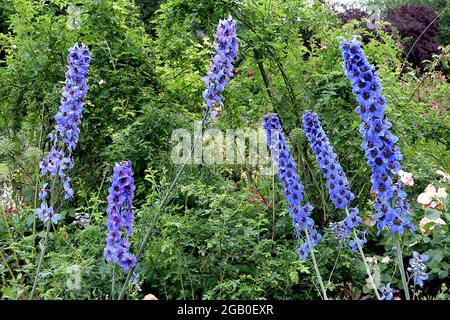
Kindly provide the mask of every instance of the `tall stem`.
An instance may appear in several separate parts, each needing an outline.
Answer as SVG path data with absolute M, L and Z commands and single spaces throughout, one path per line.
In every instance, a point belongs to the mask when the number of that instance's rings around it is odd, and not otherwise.
M 355 230 L 353 230 L 354 238 L 355 240 L 360 254 L 365 267 L 365 268 L 373 289 L 378 300 L 381 298 L 378 291 L 376 284 L 374 280 L 368 264 L 367 263 L 366 258 L 363 251 L 362 246 Z M 348 208 L 346 206 L 345 210 L 348 217 L 349 215 Z
M 326 295 L 326 290 L 323 283 L 317 263 L 315 257 L 312 245 L 310 239 L 309 234 L 306 228 L 304 229 L 306 236 L 307 242 L 309 247 L 313 263 L 316 274 L 317 279 L 319 283 L 322 293 L 322 297 L 324 300 L 328 300 L 327 293 Z
M 409 288 L 408 287 L 408 282 L 406 278 L 406 275 L 403 262 L 403 258 L 402 249 L 400 243 L 398 235 L 394 236 L 395 240 L 395 244 L 397 251 L 396 249 L 397 261 L 401 277 L 406 300 L 410 300 Z
M 50 229 L 51 224 L 51 220 L 47 221 L 47 226 L 45 235 L 44 240 L 41 246 L 41 251 L 37 268 L 34 281 L 32 290 L 30 296 L 30 300 L 32 300 L 36 289 L 40 271 L 41 269 L 45 254 L 47 247 L 48 237 Z
M 38 280 L 39 276 L 40 269 L 41 269 L 47 247 L 49 234 L 51 225 L 51 219 L 49 219 L 47 223 L 47 226 L 45 235 L 44 240 L 41 245 L 41 251 L 37 268 L 34 281 L 32 290 L 30 296 L 30 300 L 32 300 L 34 295 Z M 50 204 L 53 209 L 55 198 L 54 192 L 56 181 L 56 176 L 54 176 L 52 180 L 51 188 L 50 192 L 51 196 Z
M 275 165 L 273 162 L 272 167 L 272 241 L 274 241 L 275 231 Z
M 381 298 L 378 291 L 376 284 L 373 278 L 372 274 L 368 265 L 359 239 L 357 235 L 355 230 L 353 230 L 356 243 L 362 259 L 368 276 L 371 283 L 373 289 L 375 293 L 378 300 L 382 299 Z

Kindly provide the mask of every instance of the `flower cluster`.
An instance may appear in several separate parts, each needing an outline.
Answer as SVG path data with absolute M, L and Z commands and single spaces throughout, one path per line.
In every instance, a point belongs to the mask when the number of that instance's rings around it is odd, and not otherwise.
M 269 114 L 263 117 L 263 127 L 266 131 L 267 143 L 271 151 L 272 159 L 277 168 L 277 174 L 284 189 L 284 196 L 289 205 L 289 209 L 293 222 L 295 232 L 298 239 L 301 239 L 300 231 L 304 231 L 308 233 L 311 241 L 311 245 L 315 246 L 322 237 L 314 228 L 314 220 L 310 217 L 313 207 L 308 203 L 302 205 L 304 186 L 301 184 L 299 176 L 296 172 L 296 164 L 291 154 L 290 148 L 287 144 L 284 136 L 279 118 L 276 114 Z M 302 260 L 306 260 L 310 248 L 307 242 L 303 242 L 297 251 Z
M 303 115 L 302 119 L 303 123 L 303 127 L 312 150 L 323 174 L 327 181 L 326 185 L 329 191 L 330 197 L 334 205 L 338 208 L 343 209 L 354 199 L 354 195 L 350 190 L 350 185 L 342 168 L 337 159 L 337 156 L 334 152 L 324 131 L 318 118 L 317 113 L 313 113 L 306 111 Z
M 380 298 L 380 300 L 392 300 L 393 298 L 393 294 L 399 291 L 392 288 L 391 289 L 390 283 L 387 283 L 385 287 L 382 287 L 378 290 L 380 290 L 382 295 Z
M 433 184 L 429 184 L 426 188 L 417 198 L 417 202 L 422 205 L 423 209 L 429 208 L 441 210 L 444 208 L 445 199 L 446 199 L 448 195 L 445 188 L 436 188 Z
M 350 191 L 350 185 L 333 149 L 323 129 L 317 114 L 306 110 L 302 118 L 303 127 L 314 155 L 324 176 L 327 180 L 326 185 L 331 199 L 335 207 L 342 209 L 346 208 L 354 198 L 354 194 Z M 348 242 L 351 237 L 351 231 L 358 226 L 362 220 L 358 215 L 359 211 L 357 208 L 350 208 L 347 216 L 344 220 L 330 224 L 331 231 L 335 238 L 339 243 L 337 250 L 341 249 L 343 244 L 347 243 L 355 252 L 357 245 L 355 240 Z M 359 239 L 361 244 L 367 242 L 363 233 L 363 239 Z
M 213 58 L 210 65 L 210 69 L 205 77 L 202 78 L 205 84 L 206 88 L 203 93 L 203 97 L 206 103 L 207 114 L 211 117 L 212 121 L 216 119 L 223 108 L 223 104 L 221 94 L 233 75 L 233 63 L 238 51 L 239 43 L 240 41 L 236 34 L 236 24 L 230 15 L 227 20 L 220 20 L 217 30 L 216 37 L 215 49 L 217 53 Z
M 52 143 L 52 147 L 45 158 L 40 164 L 40 172 L 42 176 L 49 175 L 55 178 L 59 178 L 62 184 L 65 199 L 70 199 L 73 195 L 73 191 L 70 185 L 70 178 L 67 174 L 67 169 L 71 169 L 73 166 L 72 154 L 77 144 L 79 136 L 81 119 L 85 97 L 88 91 L 87 80 L 91 58 L 91 54 L 88 48 L 84 44 L 78 45 L 78 43 L 69 49 L 67 60 L 69 64 L 68 69 L 65 75 L 66 79 L 62 94 L 61 102 L 58 113 L 54 117 L 56 121 L 55 130 L 49 134 Z M 45 184 L 40 193 L 39 197 L 42 202 L 40 208 L 34 210 L 42 221 L 50 220 L 56 224 L 60 216 L 54 213 L 52 204 L 48 205 L 46 198 L 47 194 L 54 191 L 45 188 L 49 184 Z
M 420 255 L 418 252 L 414 251 L 412 256 L 414 257 L 409 260 L 409 266 L 407 269 L 411 274 L 415 285 L 420 285 L 418 286 L 423 287 L 424 282 L 423 281 L 427 280 L 429 277 L 427 273 L 425 272 L 427 268 L 424 263 L 428 261 L 428 256 L 424 255 Z
M 332 223 L 330 225 L 331 232 L 336 240 L 340 243 L 336 249 L 339 250 L 343 247 L 341 246 L 347 243 L 355 252 L 357 248 L 357 244 L 355 240 L 348 241 L 351 237 L 351 233 L 354 229 L 358 227 L 362 221 L 362 219 L 359 215 L 359 210 L 356 208 L 351 208 L 347 217 L 340 221 Z M 366 232 L 363 233 L 363 238 L 359 240 L 361 245 L 367 242 L 366 238 L 365 236 Z
M 398 174 L 401 167 L 399 161 L 403 158 L 396 144 L 398 138 L 389 131 L 392 125 L 385 115 L 386 101 L 380 92 L 381 88 L 380 81 L 374 67 L 370 66 L 358 41 L 354 40 L 350 42 L 343 40 L 340 45 L 344 60 L 344 68 L 353 88 L 353 92 L 359 105 L 356 110 L 362 121 L 359 130 L 364 139 L 362 146 L 365 150 L 365 155 L 372 170 L 371 180 L 372 186 L 372 192 L 376 193 L 376 205 L 375 203 L 377 226 L 379 231 L 386 227 L 393 233 L 403 233 L 405 228 L 414 229 L 407 216 L 408 206 L 400 186 L 396 187 L 393 182 L 390 174 Z
M 133 227 L 133 222 L 132 201 L 135 188 L 132 169 L 132 165 L 130 161 L 124 161 L 115 165 L 111 185 L 107 199 L 108 206 L 107 211 L 108 216 L 107 225 L 109 233 L 106 240 L 106 246 L 104 252 L 105 260 L 119 264 L 125 270 L 129 270 L 135 266 L 137 261 L 135 257 L 130 252 L 130 244 L 126 238 L 131 234 Z
M 10 185 L 5 182 L 2 184 L 0 184 L 0 211 L 4 211 L 8 213 L 14 214 L 16 213 L 18 208 L 17 205 L 17 199 L 15 199 L 14 194 L 15 194 L 13 189 Z

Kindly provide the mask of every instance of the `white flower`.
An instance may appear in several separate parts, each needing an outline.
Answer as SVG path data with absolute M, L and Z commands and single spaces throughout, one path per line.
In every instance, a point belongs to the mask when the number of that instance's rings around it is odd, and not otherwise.
M 374 257 L 367 257 L 365 258 L 368 263 L 373 264 L 377 264 L 377 259 L 374 255 Z
M 441 170 L 437 170 L 436 173 L 443 176 L 442 180 L 447 183 L 450 184 L 450 174 L 448 174 Z
M 399 175 L 403 184 L 406 186 L 413 186 L 414 184 L 414 180 L 412 174 L 413 173 L 406 172 L 402 170 L 400 170 L 399 173 Z
M 432 202 L 433 198 L 436 194 L 436 188 L 431 184 L 429 184 L 422 194 L 420 194 L 417 199 L 418 203 L 419 203 L 423 205 L 428 205 Z
M 445 188 L 440 188 L 436 189 L 432 184 L 429 184 L 422 194 L 420 194 L 417 199 L 418 203 L 422 204 L 423 207 L 428 208 L 436 208 L 440 209 L 444 206 L 442 201 L 443 200 L 447 197 L 447 193 Z
M 381 263 L 386 264 L 390 262 L 391 260 L 389 256 L 386 256 L 382 258 Z
M 445 221 L 440 218 L 435 218 L 425 217 L 421 219 L 420 224 L 420 228 L 422 235 L 426 235 L 424 234 L 428 231 L 431 233 L 432 231 L 435 227 L 435 225 L 444 225 L 446 224 Z M 426 231 L 425 226 L 430 223 L 434 223 L 427 229 Z
M 106 81 L 102 79 L 98 82 L 99 84 L 100 85 L 106 84 Z
M 447 193 L 445 188 L 438 188 L 437 192 L 436 194 L 437 198 L 443 199 L 447 198 Z

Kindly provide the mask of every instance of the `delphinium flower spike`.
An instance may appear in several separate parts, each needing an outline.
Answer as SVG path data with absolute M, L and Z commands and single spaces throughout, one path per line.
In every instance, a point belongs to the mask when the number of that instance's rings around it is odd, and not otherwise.
M 334 205 L 338 208 L 343 209 L 354 199 L 354 195 L 350 190 L 350 186 L 345 174 L 340 164 L 337 159 L 337 156 L 334 152 L 324 131 L 318 118 L 317 113 L 313 113 L 309 111 L 305 111 L 302 118 L 303 127 L 312 150 L 323 174 L 327 181 L 326 185 L 329 191 L 330 197 Z
M 372 170 L 371 178 L 372 190 L 376 195 L 374 207 L 376 211 L 375 217 L 379 232 L 386 228 L 393 235 L 395 245 L 397 249 L 397 261 L 401 275 L 406 298 L 410 299 L 402 256 L 402 252 L 399 237 L 407 228 L 412 232 L 415 228 L 408 219 L 409 207 L 401 185 L 393 183 L 392 174 L 397 175 L 401 167 L 400 162 L 402 155 L 397 145 L 398 137 L 390 132 L 392 125 L 385 114 L 386 101 L 381 92 L 380 79 L 373 66 L 369 65 L 359 42 L 355 40 L 349 41 L 343 40 L 340 44 L 340 49 L 343 55 L 345 72 L 353 87 L 353 92 L 359 105 L 356 110 L 362 121 L 359 130 L 365 141 L 361 145 L 364 149 L 368 164 Z
M 403 196 L 400 202 L 399 195 L 403 193 L 400 185 L 395 185 L 391 176 L 393 174 L 397 175 L 401 167 L 400 162 L 402 155 L 397 145 L 398 137 L 390 132 L 392 124 L 385 115 L 386 101 L 381 92 L 380 79 L 373 66 L 369 65 L 358 41 L 354 40 L 350 42 L 343 40 L 340 45 L 344 60 L 344 68 L 353 88 L 353 92 L 359 105 L 356 110 L 362 121 L 359 130 L 364 140 L 362 146 L 365 150 L 365 155 L 372 170 L 371 180 L 372 190 L 376 195 L 376 205 L 375 203 L 377 225 L 379 232 L 386 227 L 393 234 L 402 234 L 406 228 L 413 231 L 414 227 L 410 222 L 407 216 L 409 206 Z
M 47 224 L 46 231 L 40 255 L 35 278 L 30 297 L 32 300 L 36 289 L 40 270 L 45 254 L 51 223 L 57 224 L 61 214 L 55 212 L 54 208 L 57 190 L 60 189 L 65 199 L 69 199 L 73 197 L 73 191 L 70 185 L 70 178 L 67 171 L 73 167 L 73 162 L 72 155 L 78 141 L 84 101 L 88 90 L 87 80 L 91 58 L 91 54 L 87 46 L 76 43 L 69 51 L 67 59 L 69 65 L 65 77 L 65 85 L 62 92 L 61 102 L 58 113 L 54 117 L 56 121 L 55 130 L 49 134 L 52 144 L 51 149 L 39 166 L 41 176 L 47 176 L 51 182 L 45 181 L 38 195 L 41 205 L 33 211 L 40 220 Z M 57 185 L 58 181 L 60 184 L 59 189 Z
M 296 171 L 296 164 L 293 158 L 289 147 L 285 139 L 280 121 L 277 114 L 270 113 L 270 114 L 263 116 L 263 127 L 266 131 L 267 143 L 271 152 L 272 159 L 277 169 L 277 174 L 284 189 L 284 196 L 289 205 L 289 210 L 293 222 L 295 234 L 298 239 L 302 239 L 301 232 L 305 232 L 306 242 L 303 241 L 297 251 L 301 260 L 306 260 L 310 251 L 311 253 L 318 280 L 322 290 L 323 297 L 327 300 L 326 291 L 324 288 L 314 255 L 312 247 L 316 246 L 321 238 L 321 236 L 314 227 L 314 222 L 310 215 L 313 208 L 309 202 L 302 204 L 304 188 L 300 181 L 300 177 Z
M 380 298 L 377 288 L 364 254 L 362 245 L 367 242 L 366 235 L 367 230 L 362 233 L 362 237 L 358 237 L 356 230 L 362 220 L 359 216 L 359 211 L 357 207 L 348 209 L 348 207 L 354 198 L 354 194 L 350 191 L 350 185 L 326 134 L 323 129 L 317 114 L 309 111 L 305 111 L 302 118 L 302 123 L 305 133 L 314 155 L 324 176 L 327 181 L 326 186 L 333 204 L 340 209 L 344 209 L 347 215 L 345 219 L 330 224 L 330 228 L 339 244 L 337 248 L 339 251 L 343 245 L 348 244 L 354 252 L 358 249 L 377 298 Z
M 125 270 L 129 270 L 136 265 L 136 257 L 130 253 L 130 244 L 126 239 L 132 233 L 133 227 L 133 222 L 132 201 L 135 188 L 132 169 L 132 165 L 130 161 L 124 161 L 115 165 L 107 199 L 107 211 L 108 217 L 107 221 L 108 235 L 106 239 L 106 246 L 104 252 L 105 260 L 112 261 L 119 265 Z
M 68 69 L 65 75 L 66 79 L 62 94 L 60 107 L 58 112 L 54 117 L 56 121 L 55 130 L 49 134 L 52 143 L 52 147 L 45 158 L 40 164 L 40 172 L 42 176 L 49 176 L 54 180 L 60 180 L 62 192 L 65 199 L 69 199 L 73 197 L 73 190 L 70 185 L 70 178 L 67 171 L 73 167 L 73 162 L 72 155 L 79 138 L 81 120 L 84 102 L 88 89 L 87 80 L 91 58 L 91 54 L 87 46 L 78 43 L 69 49 L 67 60 L 69 64 Z M 48 204 L 47 200 L 47 196 L 54 197 L 53 193 L 55 185 L 46 182 L 39 193 L 39 198 L 41 202 L 40 208 L 35 209 L 35 214 L 44 222 L 50 220 L 56 224 L 60 215 L 54 212 L 53 203 Z
M 202 78 L 206 87 L 203 93 L 203 97 L 206 103 L 206 113 L 210 116 L 212 121 L 215 121 L 224 106 L 221 95 L 229 81 L 233 76 L 233 63 L 238 51 L 240 41 L 236 34 L 236 23 L 230 15 L 227 20 L 220 20 L 217 30 L 215 46 L 216 54 L 213 58 L 210 65 L 210 69 L 205 77 Z

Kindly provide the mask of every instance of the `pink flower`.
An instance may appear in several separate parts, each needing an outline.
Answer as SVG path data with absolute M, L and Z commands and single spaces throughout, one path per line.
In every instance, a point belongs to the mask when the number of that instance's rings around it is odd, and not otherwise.
M 413 186 L 414 184 L 414 180 L 412 174 L 413 173 L 406 172 L 402 170 L 399 170 L 399 175 L 403 184 L 406 186 Z
M 250 70 L 247 74 L 248 77 L 253 77 L 254 75 L 255 74 L 251 71 Z
M 430 109 L 437 110 L 439 110 L 439 105 L 435 102 L 430 102 L 429 105 Z

